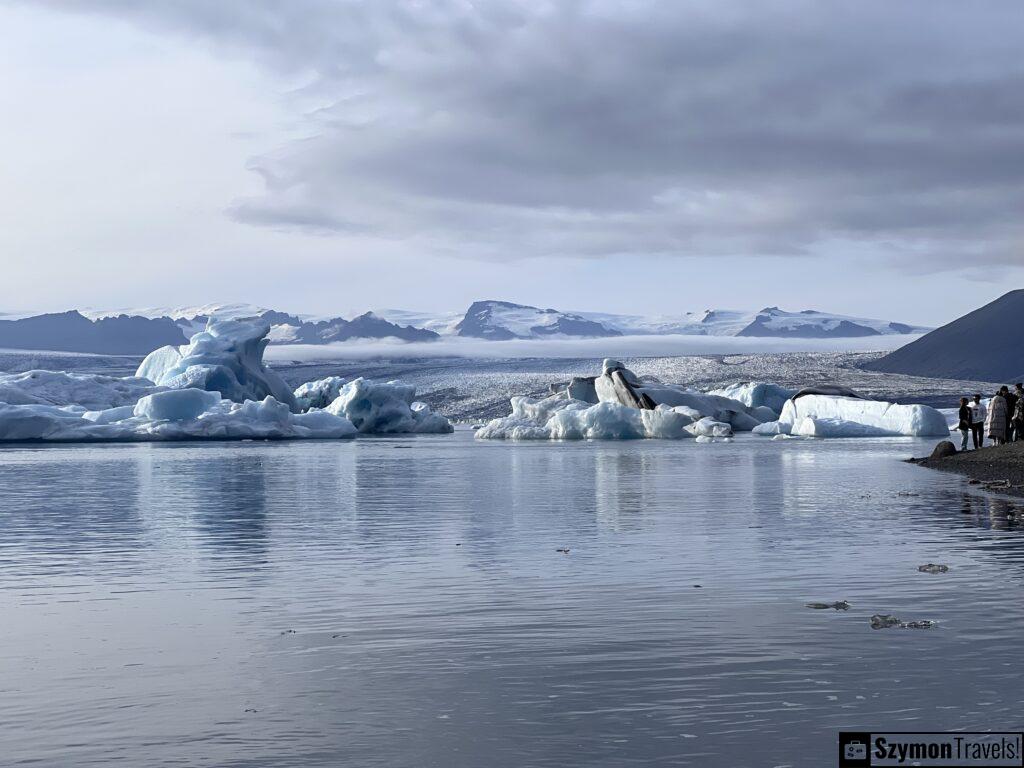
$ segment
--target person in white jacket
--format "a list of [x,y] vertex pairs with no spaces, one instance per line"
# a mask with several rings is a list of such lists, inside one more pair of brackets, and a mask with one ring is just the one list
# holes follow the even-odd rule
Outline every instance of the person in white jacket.
[[984,441],[984,430],[987,414],[986,406],[981,401],[981,394],[976,394],[973,401],[970,406],[971,410],[971,421],[972,441],[975,449],[983,447]]

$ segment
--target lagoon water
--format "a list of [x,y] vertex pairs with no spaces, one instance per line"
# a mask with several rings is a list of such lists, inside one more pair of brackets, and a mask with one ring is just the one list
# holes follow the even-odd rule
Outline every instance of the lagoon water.
[[[538,444],[478,443],[463,431],[451,436],[367,439],[345,442],[0,447],[0,761],[3,765],[250,766],[817,766],[835,763],[837,730],[1017,729],[1024,700],[1024,545],[1017,504],[968,491],[962,480],[899,462],[930,449],[931,442],[908,440],[772,441],[748,437],[730,445],[662,442]],[[938,622],[931,630],[870,629],[874,612]],[[812,610],[805,602],[844,600],[849,611]],[[948,563],[948,574],[918,573],[918,564]]]

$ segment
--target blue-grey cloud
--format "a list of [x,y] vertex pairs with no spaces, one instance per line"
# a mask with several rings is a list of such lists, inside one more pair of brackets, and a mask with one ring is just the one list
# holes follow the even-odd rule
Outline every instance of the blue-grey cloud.
[[277,74],[307,78],[305,92],[322,104],[304,115],[308,137],[251,162],[267,183],[263,195],[226,204],[232,216],[248,223],[412,239],[449,254],[496,259],[546,255],[666,254],[671,255],[748,254],[815,256],[842,248],[924,271],[969,264],[1020,264],[1024,259],[1024,68],[1018,50],[1024,27],[1024,7],[1014,3],[923,0],[896,3],[786,1],[665,3],[652,0],[553,0],[544,1],[394,0],[179,0],[150,4],[123,0],[77,0],[52,7],[106,14],[154,30],[187,36],[226,55],[249,58]]

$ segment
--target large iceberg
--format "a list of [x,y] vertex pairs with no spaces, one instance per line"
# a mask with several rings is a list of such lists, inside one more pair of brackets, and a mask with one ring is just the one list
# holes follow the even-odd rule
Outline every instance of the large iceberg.
[[[475,436],[482,439],[544,440],[611,439],[634,439],[651,438],[674,439],[690,438],[703,433],[693,432],[694,418],[690,415],[667,407],[645,410],[630,407],[614,402],[603,402],[596,404],[568,398],[563,392],[540,400],[524,397],[512,397],[512,415],[491,421],[476,431]],[[722,437],[729,429],[728,425],[723,425]]]
[[329,413],[345,417],[361,432],[382,434],[393,433],[448,433],[453,431],[453,427],[445,417],[432,412],[426,404],[415,401],[416,387],[398,381],[384,382],[373,382],[360,377],[342,386],[338,395],[325,410]]
[[566,387],[541,400],[524,397],[511,398],[512,412],[509,416],[493,420],[476,431],[476,436],[485,439],[628,439],[651,438],[676,439],[695,437],[702,442],[732,439],[733,431],[748,431],[765,421],[777,419],[778,414],[762,405],[752,408],[737,400],[719,395],[703,393],[688,387],[645,382],[616,359],[605,359],[602,364],[602,374],[595,377],[574,377]]
[[788,400],[777,422],[763,424],[755,429],[755,433],[768,435],[787,434],[810,437],[945,436],[949,434],[949,427],[943,414],[929,406],[917,404],[904,405],[858,398],[813,394],[807,394]]
[[135,377],[120,378],[95,374],[84,374],[38,370],[10,374],[0,374],[0,402],[15,405],[49,405],[60,406],[77,404],[90,409],[103,409],[132,404],[145,395],[161,389],[148,380]]
[[397,382],[375,383],[360,379],[347,383],[335,376],[298,387],[298,400],[282,379],[261,362],[269,326],[264,321],[209,321],[206,331],[194,335],[189,345],[163,347],[146,356],[135,377],[120,378],[41,371],[0,376],[0,441],[133,441],[203,439],[332,439],[352,437],[359,433],[451,433],[452,424],[417,400],[415,387]]
[[275,373],[263,364],[263,354],[268,343],[269,323],[262,320],[222,320],[210,319],[205,331],[195,334],[188,345],[162,347],[152,352],[144,359],[135,376],[147,379],[158,385],[173,389],[193,388],[218,392],[226,399],[241,403],[249,400],[260,401],[269,396],[295,410],[299,410],[291,388]]
[[139,399],[136,405],[90,411],[75,406],[23,405],[0,404],[0,441],[146,441],[200,439],[335,439],[355,436],[357,430],[348,419],[323,411],[296,414],[285,404],[268,397],[260,401],[233,402],[222,398],[220,393],[188,388],[157,392]]

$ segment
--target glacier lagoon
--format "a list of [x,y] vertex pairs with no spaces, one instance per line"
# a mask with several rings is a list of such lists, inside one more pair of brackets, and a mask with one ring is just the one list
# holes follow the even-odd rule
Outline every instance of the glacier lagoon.
[[[476,441],[462,429],[451,435],[390,436],[352,441],[0,446],[0,607],[5,623],[0,638],[0,753],[10,765],[425,766],[737,765],[756,753],[760,765],[816,766],[833,762],[838,729],[976,730],[1016,728],[1024,696],[1018,658],[1024,599],[1021,504],[972,492],[962,479],[904,464],[900,459],[928,452],[935,440],[887,439],[770,441],[742,434],[731,444],[660,441],[525,443]],[[871,629],[873,613],[937,622],[931,629]],[[806,602],[848,600],[846,610],[811,610]],[[920,573],[925,562],[950,565],[947,573]]]

